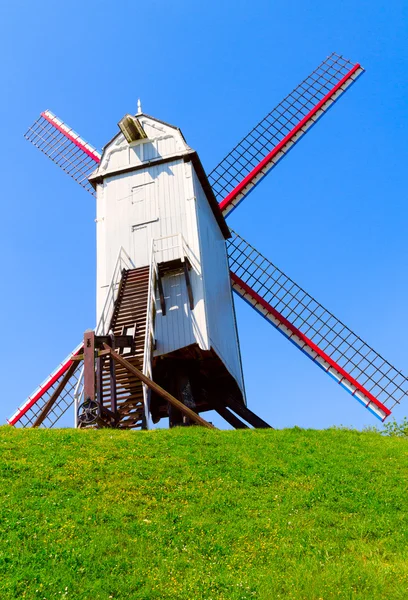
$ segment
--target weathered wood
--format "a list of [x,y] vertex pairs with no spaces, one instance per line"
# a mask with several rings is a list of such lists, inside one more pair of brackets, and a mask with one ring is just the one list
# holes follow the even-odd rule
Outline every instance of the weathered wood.
[[[176,363],[172,368],[172,375],[171,380],[169,383],[169,388],[171,395],[190,408],[193,408],[183,400],[183,391],[188,383],[188,379],[187,374],[180,369],[180,365]],[[169,428],[171,428],[185,424],[189,424],[189,420],[185,418],[183,413],[170,404],[168,406]]]
[[84,400],[86,401],[90,400],[95,401],[95,335],[94,331],[89,330],[84,333]]
[[43,422],[52,408],[67,383],[79,365],[77,362],[73,362],[63,377],[55,390],[44,406],[40,414],[35,421],[32,426],[34,428],[39,427]]
[[177,409],[179,410],[197,424],[210,429],[216,429],[213,425],[206,421],[192,410],[187,407],[181,402],[175,398],[161,387],[146,376],[129,362],[113,350],[106,344],[104,344],[105,349],[110,349],[112,357],[120,364],[128,369],[132,373],[135,375],[153,391],[159,395]]
[[102,408],[103,404],[103,358],[99,356],[96,360],[96,399],[100,407]]
[[[79,354],[72,357],[71,360],[79,362],[83,360],[84,360],[84,354],[82,353],[83,354]],[[105,356],[109,354],[109,352],[105,350],[101,350],[95,355],[98,357]]]
[[[115,344],[115,348],[121,348],[132,347],[133,343],[133,336],[125,335],[121,335],[119,336],[114,336]],[[95,345],[97,348],[102,347],[104,343],[107,343],[111,341],[111,336],[95,336]],[[100,351],[103,352],[106,354],[106,351]],[[97,356],[100,356],[99,352]]]
[[[110,387],[111,405],[111,409],[116,416],[117,412],[117,399],[116,380],[116,376],[115,363],[111,355],[109,358],[109,377]],[[113,348],[115,348],[115,339],[113,335],[112,337],[111,343]]]
[[[114,414],[111,410],[104,406],[101,406],[101,416],[105,418],[107,421],[111,421],[116,422],[118,419],[117,415]],[[109,423],[106,425],[109,426]]]

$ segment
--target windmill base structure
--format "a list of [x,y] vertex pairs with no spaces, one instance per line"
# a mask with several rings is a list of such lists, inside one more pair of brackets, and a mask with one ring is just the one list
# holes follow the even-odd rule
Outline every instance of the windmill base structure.
[[363,68],[333,53],[253,128],[207,176],[197,154],[176,127],[138,111],[136,115],[126,114],[118,124],[119,131],[100,153],[48,110],[25,133],[29,140],[96,199],[97,255],[97,327],[84,333],[83,340],[7,421],[11,426],[52,427],[70,407],[75,406],[75,426],[145,429],[167,417],[171,426],[195,424],[212,427],[200,414],[215,409],[233,428],[270,427],[247,407],[232,292],[250,305],[278,331],[379,419],[384,420],[408,393],[408,379],[243,238],[227,227],[225,219],[363,73]]

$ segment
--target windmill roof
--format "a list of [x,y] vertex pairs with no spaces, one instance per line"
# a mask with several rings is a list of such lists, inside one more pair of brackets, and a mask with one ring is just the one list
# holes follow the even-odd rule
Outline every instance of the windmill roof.
[[[180,128],[157,118],[152,116],[145,113],[140,113],[133,116],[137,117],[135,118],[145,117],[162,124],[173,129],[174,129],[179,132],[184,142],[187,144],[186,140]],[[121,135],[121,131],[119,131],[103,146],[102,153],[103,155],[104,150],[119,136]]]
[[[180,155],[186,163],[191,160],[199,180],[217,222],[225,239],[231,238],[231,234],[214,193],[210,184],[206,173],[197,152],[189,147],[181,130],[181,129],[164,121],[143,113],[136,115],[136,117],[146,117],[173,129],[179,132],[188,149],[186,152]],[[120,171],[121,173],[130,172],[138,169],[145,168],[150,165],[172,161],[176,157],[168,157],[168,158],[153,160],[148,163],[144,163],[138,167],[128,167]],[[96,184],[102,181],[104,175],[98,174],[98,168],[90,175],[89,180],[93,187],[96,188]],[[120,131],[103,146],[102,159],[106,148],[119,136],[123,134]]]

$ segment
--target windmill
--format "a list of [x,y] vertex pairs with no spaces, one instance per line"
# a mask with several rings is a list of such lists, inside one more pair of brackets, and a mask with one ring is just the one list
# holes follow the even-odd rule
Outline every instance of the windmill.
[[198,414],[214,408],[235,428],[270,426],[247,407],[231,289],[381,421],[385,420],[408,392],[408,379],[250,244],[224,224],[228,216],[356,80],[364,72],[362,67],[332,53],[229,152],[207,177],[196,152],[189,147],[179,129],[142,113],[139,105],[137,115],[126,115],[119,123],[119,132],[100,153],[48,110],[29,129],[25,137],[97,199],[97,328],[85,332],[83,341],[26,400],[7,421],[10,425],[51,427],[74,404],[76,426],[144,428],[168,415],[170,425],[195,422],[210,425]]

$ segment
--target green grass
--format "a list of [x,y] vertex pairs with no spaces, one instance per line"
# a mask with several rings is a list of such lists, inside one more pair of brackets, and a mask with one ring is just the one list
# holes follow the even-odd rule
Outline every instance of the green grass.
[[0,430],[0,600],[69,598],[74,600],[143,599],[229,600],[260,599],[407,599],[408,595],[408,440],[345,430],[307,430],[212,432],[196,428],[142,432],[51,430],[16,430],[4,426]]

